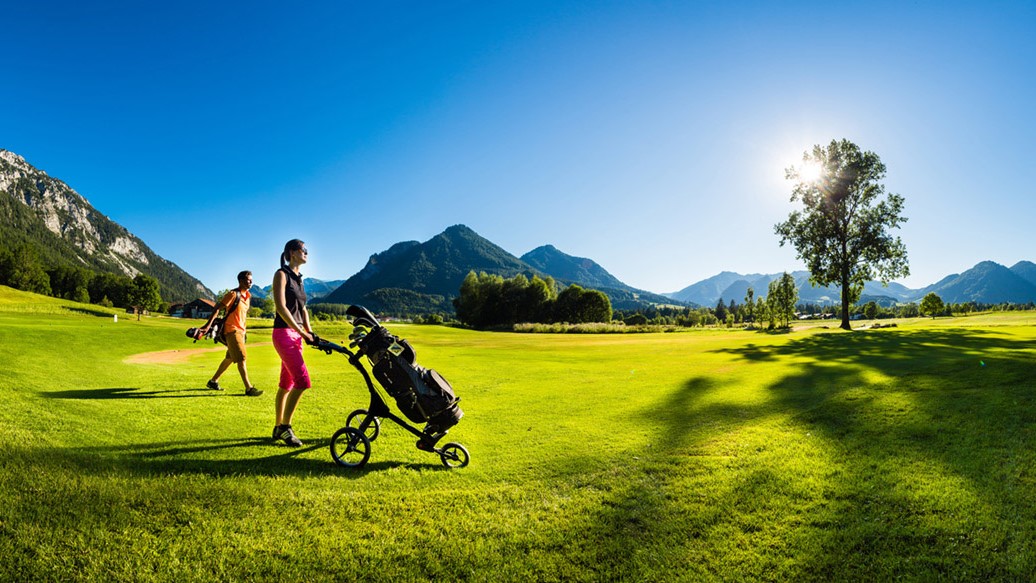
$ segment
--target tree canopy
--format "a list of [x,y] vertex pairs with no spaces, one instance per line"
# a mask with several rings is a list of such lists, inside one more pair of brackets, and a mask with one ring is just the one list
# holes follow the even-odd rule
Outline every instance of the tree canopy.
[[766,310],[770,318],[771,327],[788,328],[794,315],[798,299],[798,290],[793,277],[785,271],[781,277],[770,282],[766,299]]
[[920,313],[924,315],[929,315],[934,318],[945,310],[945,306],[943,301],[939,295],[934,292],[930,292],[922,298],[919,309]]
[[159,290],[159,281],[153,277],[143,274],[139,274],[133,278],[133,286],[130,291],[130,303],[135,309],[139,318],[142,311],[152,311],[158,309],[162,302]]
[[498,275],[482,273],[476,274],[472,271],[465,278],[461,285],[458,298],[453,301],[458,320],[476,328],[488,328],[511,327],[517,323],[540,323],[563,322],[574,323],[597,322],[609,322],[612,318],[612,308],[608,296],[597,290],[586,290],[574,284],[558,293],[553,278],[542,279],[534,275],[531,279],[520,274],[508,279]]
[[775,233],[781,237],[780,244],[791,243],[808,266],[813,284],[822,286],[837,284],[841,286],[842,328],[849,330],[849,306],[858,300],[865,281],[877,279],[886,284],[894,278],[909,275],[906,247],[899,238],[889,232],[908,220],[902,216],[904,201],[902,195],[887,193],[882,182],[887,169],[875,153],[861,150],[855,143],[844,140],[833,140],[826,147],[818,145],[803,154],[802,165],[786,169],[786,178],[795,181],[791,196],[791,202],[801,201],[803,209],[792,212],[786,221],[775,225]]

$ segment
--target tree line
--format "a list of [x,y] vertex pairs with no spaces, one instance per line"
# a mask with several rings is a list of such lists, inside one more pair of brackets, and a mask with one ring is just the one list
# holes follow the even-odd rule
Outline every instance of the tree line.
[[560,291],[554,279],[548,276],[544,279],[536,275],[529,278],[521,274],[507,279],[498,275],[470,271],[461,284],[458,297],[453,301],[457,319],[463,323],[478,329],[513,327],[517,323],[556,323],[563,322],[572,324],[611,321],[613,312],[609,298],[602,292],[573,284]]
[[159,282],[155,278],[141,273],[133,277],[103,272],[99,273],[85,268],[63,265],[46,267],[34,246],[24,243],[0,250],[0,284],[24,291],[80,302],[120,308],[133,308],[139,311],[167,311],[169,305],[160,297]]

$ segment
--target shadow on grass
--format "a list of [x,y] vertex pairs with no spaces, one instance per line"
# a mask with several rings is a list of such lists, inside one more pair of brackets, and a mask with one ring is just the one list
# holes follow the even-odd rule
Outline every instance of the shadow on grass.
[[[369,461],[360,469],[341,467],[334,462],[329,453],[330,438],[307,440],[303,447],[292,448],[268,438],[250,437],[238,439],[185,440],[178,442],[147,443],[112,446],[95,446],[75,448],[8,449],[7,456],[11,458],[21,457],[24,463],[39,466],[50,465],[63,471],[73,470],[84,473],[106,473],[114,470],[140,476],[201,474],[217,477],[249,475],[258,476],[334,476],[346,479],[361,479],[369,474],[396,468],[410,468],[425,471],[449,471],[439,461],[438,456],[430,456],[430,462],[417,464],[387,460],[381,461]],[[318,459],[305,455],[320,450],[327,452],[326,456]]]
[[[712,555],[690,565],[713,570],[694,573],[695,577],[848,580],[909,577],[1022,578],[1036,566],[1021,551],[1033,542],[1033,536],[997,526],[1014,520],[1028,530],[1036,521],[1027,467],[1033,466],[1033,426],[1036,422],[1036,343],[996,331],[967,329],[816,334],[773,346],[750,345],[716,351],[741,357],[749,366],[779,363],[779,375],[763,388],[766,398],[748,404],[724,399],[728,387],[717,377],[692,377],[644,415],[663,424],[652,451],[630,476],[631,488],[616,488],[603,503],[585,538],[605,542],[589,552],[587,566],[603,574],[619,572],[623,579],[636,580],[658,570],[659,555],[675,545],[686,545],[685,557],[698,551]],[[694,457],[707,448],[713,434],[738,436],[730,441],[752,443],[752,449],[734,451],[728,460],[713,461]],[[791,444],[767,444],[762,436],[798,439],[824,456],[812,465],[797,457]],[[768,418],[782,419],[781,433],[761,424]],[[698,493],[687,484],[711,485],[712,490]],[[738,540],[732,548],[717,547],[717,541]],[[726,476],[720,481],[704,477],[714,471]],[[819,492],[801,485],[819,483]]]
[[40,394],[45,398],[62,399],[93,400],[122,399],[138,399],[215,397],[222,396],[226,393],[205,388],[170,390],[154,390],[148,391],[138,388],[96,388],[94,389],[73,389],[44,392]]
[[86,308],[76,307],[67,307],[66,305],[65,309],[70,312],[99,317],[110,319],[114,316],[112,313],[99,310]]

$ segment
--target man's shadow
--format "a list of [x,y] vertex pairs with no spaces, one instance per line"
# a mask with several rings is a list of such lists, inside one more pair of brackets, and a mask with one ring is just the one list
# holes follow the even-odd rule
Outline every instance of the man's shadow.
[[219,396],[225,393],[205,388],[180,389],[164,390],[144,390],[140,388],[95,388],[91,389],[72,389],[44,392],[40,394],[46,398],[59,399],[91,400],[126,399],[185,398],[193,398],[211,396]]

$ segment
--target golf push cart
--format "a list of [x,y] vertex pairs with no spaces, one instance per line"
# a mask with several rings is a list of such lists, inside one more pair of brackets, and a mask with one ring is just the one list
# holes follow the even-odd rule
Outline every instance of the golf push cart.
[[[330,446],[331,455],[338,465],[359,469],[369,460],[372,442],[380,435],[381,419],[389,419],[416,436],[418,449],[437,454],[447,468],[465,467],[469,461],[469,454],[465,447],[456,443],[437,445],[463,415],[451,386],[439,373],[416,364],[416,353],[407,341],[391,334],[368,310],[352,304],[345,313],[354,327],[346,347],[319,338],[311,345],[329,355],[333,352],[342,353],[364,378],[370,394],[370,405],[365,409],[357,409],[348,416],[346,425],[333,434]],[[392,412],[381,392],[375,387],[372,376],[393,399],[406,420]],[[369,373],[361,360],[365,356],[372,367]],[[423,431],[410,424],[427,423]]]

